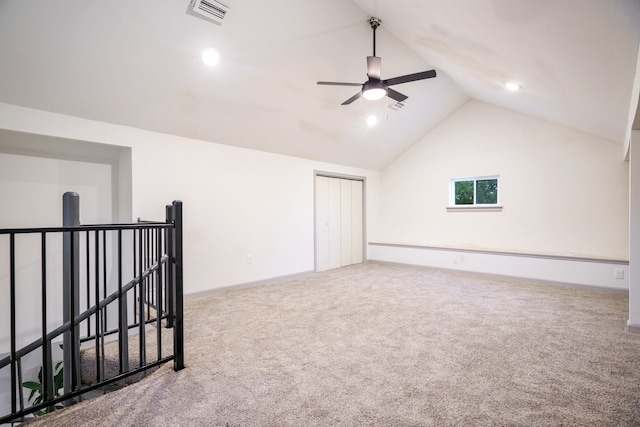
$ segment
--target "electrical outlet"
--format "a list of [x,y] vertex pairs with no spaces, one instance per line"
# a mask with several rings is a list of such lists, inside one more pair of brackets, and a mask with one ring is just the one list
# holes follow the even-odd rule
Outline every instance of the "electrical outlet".
[[252,264],[253,262],[253,255],[247,255],[247,264]]
[[622,269],[614,269],[614,278],[617,279],[621,280],[624,279],[624,270]]

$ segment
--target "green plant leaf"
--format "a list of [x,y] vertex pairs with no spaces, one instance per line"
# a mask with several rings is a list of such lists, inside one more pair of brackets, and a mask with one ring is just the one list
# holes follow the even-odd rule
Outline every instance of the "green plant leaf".
[[23,387],[31,389],[40,390],[41,392],[42,388],[42,384],[38,382],[32,381],[27,381],[23,383]]
[[[24,388],[31,390],[28,400],[32,403],[33,406],[43,403],[44,399],[43,384],[43,369],[41,366],[38,375],[38,381],[27,381],[22,384]],[[60,361],[56,363],[54,370],[55,374],[53,378],[54,382],[54,397],[60,397],[60,391],[64,386],[63,362]],[[47,413],[64,408],[64,406],[60,404],[56,404],[55,406],[44,409],[33,413],[37,416],[41,416]]]
[[36,391],[42,392],[42,384],[37,382],[32,381],[28,381],[23,383],[23,387]]

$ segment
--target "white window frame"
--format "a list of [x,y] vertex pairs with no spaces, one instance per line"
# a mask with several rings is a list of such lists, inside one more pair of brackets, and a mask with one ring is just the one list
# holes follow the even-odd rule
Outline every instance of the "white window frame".
[[[451,178],[449,181],[449,204],[447,208],[449,210],[502,210],[501,197],[500,175],[489,175],[487,176],[476,176],[461,178]],[[491,180],[496,179],[498,191],[496,203],[477,203],[477,181],[487,180]],[[474,199],[474,204],[455,205],[455,183],[462,181],[473,181]]]

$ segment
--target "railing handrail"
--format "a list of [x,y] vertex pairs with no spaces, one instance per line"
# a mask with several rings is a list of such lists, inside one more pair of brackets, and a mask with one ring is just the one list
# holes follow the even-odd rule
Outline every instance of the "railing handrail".
[[32,227],[22,228],[14,228],[0,229],[0,234],[18,234],[41,233],[69,232],[96,231],[112,231],[138,229],[165,228],[172,228],[174,224],[163,222],[142,222],[138,223],[108,224],[94,224],[74,226],[50,227],[46,227],[36,228]]
[[[0,359],[0,369],[11,367],[11,414],[0,414],[0,423],[23,421],[25,415],[63,402],[65,406],[75,403],[72,399],[85,393],[126,378],[172,360],[176,371],[184,368],[183,295],[182,201],[175,201],[166,207],[166,220],[111,224],[78,224],[77,215],[72,222],[65,219],[63,227],[32,227],[0,229],[0,235],[8,235],[10,266],[9,286],[11,310],[10,353]],[[27,345],[17,348],[15,321],[16,304],[15,293],[24,283],[16,281],[16,243],[18,235],[40,235],[42,334]],[[47,285],[47,235],[60,232],[63,236],[63,319],[54,330],[47,330],[46,294],[50,291]],[[41,379],[42,383],[42,403],[25,407],[23,400],[23,358],[42,347]],[[54,397],[58,390],[53,390],[54,373],[51,348],[58,337],[64,337],[64,390],[60,397]],[[81,384],[80,365],[80,341],[95,340],[95,378]],[[105,336],[118,332],[118,371],[110,374],[105,368]],[[129,361],[129,333],[137,330],[139,344],[139,362],[131,368]],[[153,356],[147,356],[146,326],[150,323],[155,323],[157,353]],[[164,352],[162,344],[165,340],[164,328],[172,328],[173,351]],[[107,315],[115,305],[117,325],[109,326]],[[78,301],[80,283],[86,287],[82,302]],[[123,239],[133,243],[132,250],[123,250]],[[64,193],[78,204],[76,193]],[[81,278],[78,268],[81,262],[86,266]],[[86,242],[82,247],[77,239],[86,236]]]

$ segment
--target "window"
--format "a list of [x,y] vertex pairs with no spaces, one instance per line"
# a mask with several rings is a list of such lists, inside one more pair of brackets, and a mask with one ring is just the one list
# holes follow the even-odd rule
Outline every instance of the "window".
[[497,207],[499,204],[499,176],[489,176],[485,177],[479,177],[452,179],[450,181],[450,198],[449,207]]

